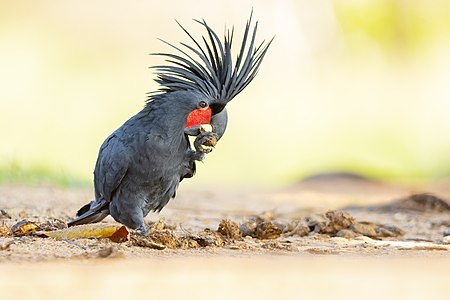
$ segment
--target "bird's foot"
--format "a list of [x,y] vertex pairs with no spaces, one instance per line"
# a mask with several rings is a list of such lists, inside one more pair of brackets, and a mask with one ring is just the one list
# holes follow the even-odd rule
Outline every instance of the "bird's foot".
[[140,225],[137,229],[136,227],[135,233],[141,236],[146,236],[148,234],[148,230],[146,226],[144,225],[146,224],[144,224]]
[[213,149],[217,143],[218,139],[218,135],[216,133],[212,132],[201,132],[196,138],[194,142],[194,146],[197,152],[197,153],[204,154],[210,153]]

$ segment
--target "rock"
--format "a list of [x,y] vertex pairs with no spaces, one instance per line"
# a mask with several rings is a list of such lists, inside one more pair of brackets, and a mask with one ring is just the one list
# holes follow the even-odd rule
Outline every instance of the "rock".
[[10,219],[12,218],[10,214],[5,210],[4,209],[0,209],[0,219]]
[[110,247],[104,247],[97,251],[96,255],[100,258],[107,258],[105,257],[114,258],[121,257],[124,255],[120,252],[119,252],[117,248],[112,246],[108,246]]
[[251,219],[239,225],[239,229],[242,235],[242,236],[246,237],[247,236],[253,236],[255,232],[257,224],[257,223],[256,219]]
[[445,229],[443,233],[444,236],[450,236],[450,227],[449,227]]

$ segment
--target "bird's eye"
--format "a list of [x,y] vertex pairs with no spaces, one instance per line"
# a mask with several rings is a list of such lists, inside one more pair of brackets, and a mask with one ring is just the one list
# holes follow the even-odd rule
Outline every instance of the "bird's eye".
[[205,108],[209,105],[204,101],[200,101],[198,105],[200,108]]

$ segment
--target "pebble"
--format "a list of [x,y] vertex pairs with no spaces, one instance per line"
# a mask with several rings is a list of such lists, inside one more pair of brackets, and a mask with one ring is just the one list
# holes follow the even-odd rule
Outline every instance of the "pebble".
[[444,236],[450,236],[450,227],[449,227],[445,229],[443,233]]

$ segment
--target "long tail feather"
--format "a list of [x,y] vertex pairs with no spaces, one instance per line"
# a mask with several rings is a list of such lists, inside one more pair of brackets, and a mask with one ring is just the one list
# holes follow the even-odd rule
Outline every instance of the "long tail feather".
[[94,200],[80,208],[77,212],[77,218],[69,222],[68,221],[68,226],[71,226],[99,222],[109,215],[109,203],[105,201],[98,201],[98,202]]

